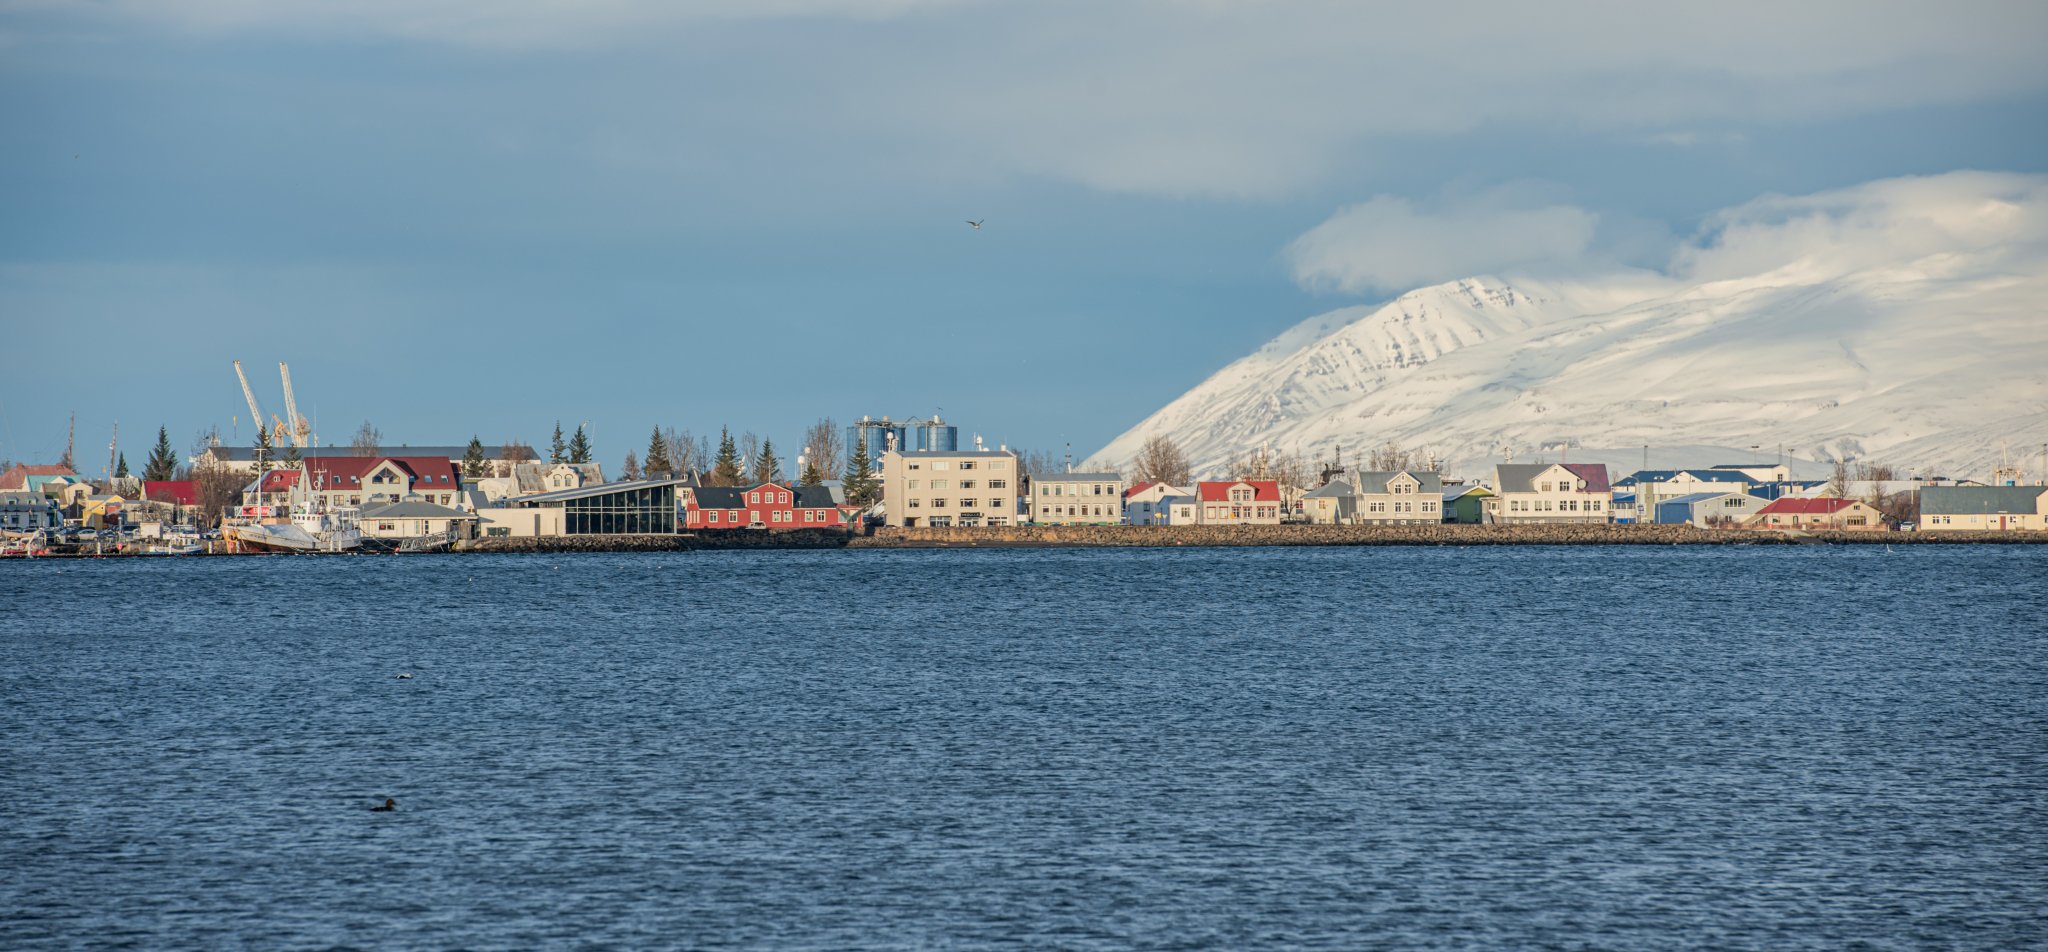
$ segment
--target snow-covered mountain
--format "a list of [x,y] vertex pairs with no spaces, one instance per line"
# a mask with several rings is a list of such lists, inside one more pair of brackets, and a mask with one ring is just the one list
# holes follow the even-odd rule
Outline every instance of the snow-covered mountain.
[[1112,441],[1094,458],[1126,460],[1151,433],[1168,434],[1204,473],[1262,443],[1309,455],[1388,443],[1425,448],[1457,470],[1476,476],[1504,456],[1609,460],[1632,470],[1643,445],[1661,448],[1652,463],[1698,465],[1749,460],[1752,445],[1807,460],[1866,459],[1950,475],[1987,476],[2005,441],[2037,477],[2048,432],[2048,177],[1961,172],[1926,178],[1893,179],[1806,197],[1768,197],[1719,213],[1705,237],[1683,249],[1666,273],[1628,272],[1588,282],[1478,276],[1412,291],[1383,306],[1347,308],[1309,319],[1224,369]]

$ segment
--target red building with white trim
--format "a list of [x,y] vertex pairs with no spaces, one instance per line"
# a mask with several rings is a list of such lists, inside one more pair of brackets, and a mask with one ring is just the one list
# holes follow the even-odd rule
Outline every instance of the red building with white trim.
[[1221,482],[1200,482],[1197,487],[1198,503],[1196,515],[1199,524],[1222,525],[1249,524],[1280,524],[1283,513],[1278,482],[1273,480],[1241,480]]
[[847,523],[846,513],[834,502],[829,488],[822,486],[792,486],[770,482],[748,487],[699,487],[679,488],[679,505],[684,511],[684,527],[691,529],[718,528],[801,528],[844,527]]

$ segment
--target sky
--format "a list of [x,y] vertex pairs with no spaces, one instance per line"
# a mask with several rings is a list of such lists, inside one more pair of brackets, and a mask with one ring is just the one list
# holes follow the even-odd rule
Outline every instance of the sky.
[[775,0],[754,3],[486,0],[0,0],[0,460],[55,462],[76,413],[80,461],[101,458],[114,426],[133,466],[163,426],[182,450],[204,426],[252,437],[232,360],[244,362],[266,415],[283,411],[275,364],[289,361],[301,410],[331,443],[371,420],[390,444],[535,443],[586,420],[610,471],[657,426],[763,433],[788,454],[814,419],[943,414],[969,440],[1085,456],[1222,367],[1309,316],[1471,274],[1537,266],[1552,273],[1664,265],[1724,207],[1954,169],[2048,172],[2048,7],[2040,4],[1724,4],[1685,10],[1605,3],[1431,5],[1294,2]]

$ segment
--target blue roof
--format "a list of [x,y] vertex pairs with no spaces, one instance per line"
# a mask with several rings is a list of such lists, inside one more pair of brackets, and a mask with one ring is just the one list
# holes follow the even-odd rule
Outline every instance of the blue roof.
[[1671,470],[1659,471],[1645,470],[1630,474],[1615,482],[1616,486],[1627,484],[1633,485],[1646,480],[1652,482],[1666,482],[1682,474],[1690,476],[1701,482],[1731,482],[1752,483],[1757,482],[1753,478],[1738,472],[1707,470]]

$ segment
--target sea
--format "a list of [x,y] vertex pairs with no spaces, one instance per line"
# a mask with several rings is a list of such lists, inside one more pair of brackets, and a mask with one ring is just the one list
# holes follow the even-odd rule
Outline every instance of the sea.
[[1044,549],[46,560],[0,566],[0,949],[481,950],[2048,949],[2048,546],[1814,546]]

